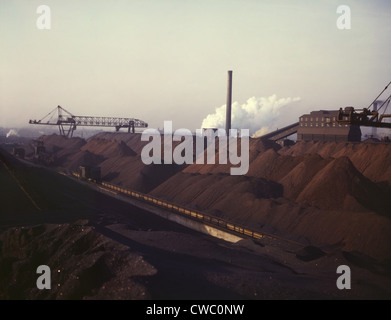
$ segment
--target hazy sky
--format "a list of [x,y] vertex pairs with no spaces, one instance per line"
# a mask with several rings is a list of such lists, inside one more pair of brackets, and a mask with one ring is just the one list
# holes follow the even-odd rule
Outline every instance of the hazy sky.
[[[300,102],[285,107],[286,115],[281,116],[276,124],[281,126],[295,122],[302,113],[312,110],[335,109],[345,106],[366,107],[391,79],[391,1],[385,0],[339,0],[139,0],[0,0],[0,126],[18,126],[26,124],[29,119],[40,119],[59,104],[76,115],[137,117],[145,121],[153,128],[162,127],[164,120],[173,120],[174,128],[199,129],[204,118],[226,103],[227,70],[233,70],[233,100],[243,104],[251,97],[301,98]],[[40,30],[35,26],[39,15],[35,11],[43,3],[51,8],[51,30]],[[348,5],[351,10],[351,30],[339,30],[336,25],[339,15],[336,8],[341,5]]]

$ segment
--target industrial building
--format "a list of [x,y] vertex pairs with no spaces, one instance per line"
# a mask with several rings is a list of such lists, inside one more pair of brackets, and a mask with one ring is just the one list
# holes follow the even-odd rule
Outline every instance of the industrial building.
[[338,122],[338,117],[339,111],[322,110],[318,111],[313,111],[308,114],[302,115],[299,119],[299,125],[297,131],[297,141],[331,141],[335,142],[354,141],[361,141],[361,131],[360,126],[347,123]]

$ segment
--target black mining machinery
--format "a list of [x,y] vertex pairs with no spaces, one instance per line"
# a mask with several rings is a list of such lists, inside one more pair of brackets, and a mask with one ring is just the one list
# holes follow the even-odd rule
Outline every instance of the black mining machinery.
[[38,164],[42,164],[46,166],[51,166],[55,164],[56,158],[52,153],[48,152],[47,151],[44,145],[44,141],[42,139],[38,139],[36,140],[32,140],[33,145],[34,149],[33,162]]
[[[108,117],[82,116],[76,116],[72,114],[60,106],[58,106],[48,114],[40,120],[30,120],[28,123],[38,125],[57,125],[59,128],[60,134],[67,137],[72,137],[75,129],[79,126],[106,127],[114,127],[118,131],[122,128],[127,128],[129,132],[135,133],[135,128],[144,128],[149,127],[147,123],[141,120],[132,118]],[[55,118],[56,113],[57,113],[57,117]]]
[[350,106],[336,110],[328,110],[312,111],[311,113],[300,116],[299,121],[286,127],[277,130],[259,137],[261,139],[268,139],[277,142],[281,142],[290,135],[297,133],[297,140],[314,141],[361,141],[361,126],[372,127],[372,135],[375,136],[376,128],[391,128],[391,110],[387,111],[391,98],[391,94],[385,100],[379,100],[380,96],[387,90],[391,83],[390,81],[383,90],[373,101],[367,108],[360,109],[356,109]]
[[[387,118],[391,118],[391,113],[386,113],[388,107],[391,99],[391,94],[383,101],[379,101],[378,99],[387,89],[391,83],[390,81],[389,83],[383,90],[367,108],[359,109],[355,109],[352,107],[345,107],[344,109],[340,108],[338,114],[337,122],[344,124],[354,125],[361,126],[378,127],[383,128],[391,128],[391,122],[383,121]],[[380,104],[380,107],[377,106]]]

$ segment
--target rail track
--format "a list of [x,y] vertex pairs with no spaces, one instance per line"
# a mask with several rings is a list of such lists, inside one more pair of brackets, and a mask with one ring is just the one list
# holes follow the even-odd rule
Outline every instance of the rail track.
[[[113,193],[125,195],[134,199],[140,201],[185,217],[205,224],[244,238],[248,238],[256,240],[268,238],[271,239],[279,240],[303,247],[307,246],[305,244],[272,234],[258,231],[236,223],[212,216],[202,211],[191,208],[147,194],[127,188],[106,182],[98,182],[91,179],[82,179],[88,182],[96,185],[101,189]],[[81,179],[80,173],[75,172],[71,172],[72,176],[78,179]]]

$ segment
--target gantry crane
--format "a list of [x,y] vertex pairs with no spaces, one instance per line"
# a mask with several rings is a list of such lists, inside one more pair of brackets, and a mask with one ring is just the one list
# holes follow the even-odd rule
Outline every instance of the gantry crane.
[[[44,117],[40,120],[29,120],[29,124],[44,125],[57,125],[62,136],[72,137],[75,129],[79,126],[108,127],[115,127],[116,131],[118,131],[122,128],[128,128],[128,132],[134,133],[136,128],[144,128],[149,127],[147,123],[141,120],[132,118],[108,117],[82,116],[76,116],[72,114],[60,106],[58,106]],[[57,110],[57,118],[53,118],[55,117]]]

